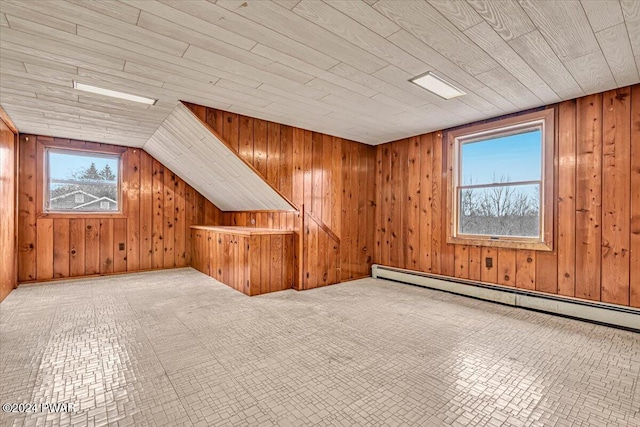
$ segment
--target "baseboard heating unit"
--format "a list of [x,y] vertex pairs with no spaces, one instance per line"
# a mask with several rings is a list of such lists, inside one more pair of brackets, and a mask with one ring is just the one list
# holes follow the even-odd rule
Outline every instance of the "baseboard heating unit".
[[530,291],[442,276],[374,264],[372,268],[372,277],[433,289],[475,298],[528,309],[605,324],[629,329],[640,332],[640,309],[598,302],[593,302],[567,297],[562,297]]

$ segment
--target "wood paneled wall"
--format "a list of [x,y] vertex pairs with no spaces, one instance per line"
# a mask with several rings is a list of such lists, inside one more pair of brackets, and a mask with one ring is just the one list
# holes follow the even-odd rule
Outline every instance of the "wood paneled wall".
[[[556,243],[553,252],[542,252],[447,244],[445,239],[447,186],[445,149],[442,132],[436,132],[377,146],[377,193],[375,262],[380,264],[602,302],[640,307],[640,84],[560,103],[556,107],[555,183],[554,230]],[[485,257],[493,257],[494,268],[485,268]]]
[[17,155],[16,136],[13,125],[0,118],[0,303],[17,285],[16,276],[16,178],[15,174],[16,168],[16,159]]
[[307,289],[346,280],[369,276],[373,255],[375,202],[375,147],[370,146],[315,132],[191,104],[185,104],[217,132],[239,155],[252,165],[267,181],[300,209],[304,206],[304,216],[291,213],[265,212],[244,212],[224,213],[222,223],[228,225],[253,226],[294,230],[302,238],[299,258],[300,289]]
[[58,214],[41,215],[37,205],[42,198],[42,166],[43,146],[53,144],[79,149],[92,150],[110,149],[114,146],[83,141],[78,141],[32,135],[20,135],[19,186],[18,281],[25,282],[91,275],[187,266],[191,264],[191,239],[190,226],[196,224],[219,224],[222,213],[200,194],[144,151],[136,148],[124,148],[122,177],[123,195],[123,215],[106,215]]

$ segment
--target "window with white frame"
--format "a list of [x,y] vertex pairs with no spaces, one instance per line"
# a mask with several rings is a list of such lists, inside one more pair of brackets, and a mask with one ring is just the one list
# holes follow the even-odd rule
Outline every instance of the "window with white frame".
[[451,176],[451,190],[450,205],[451,225],[448,235],[448,242],[477,245],[552,250],[553,202],[552,198],[553,184],[553,139],[554,135],[553,110],[549,109],[452,131],[449,135],[449,153]]
[[118,213],[120,205],[121,155],[47,147],[45,154],[45,185],[44,212],[52,213]]

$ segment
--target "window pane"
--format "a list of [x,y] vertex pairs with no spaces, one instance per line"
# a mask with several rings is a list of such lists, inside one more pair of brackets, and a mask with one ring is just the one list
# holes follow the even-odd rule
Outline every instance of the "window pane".
[[510,136],[492,137],[472,142],[462,142],[461,147],[461,185],[470,185],[524,181],[541,180],[541,170],[542,134],[541,129],[537,128],[523,131]]
[[497,236],[539,237],[540,209],[540,185],[504,185],[485,188],[461,189],[458,196],[459,210],[459,234],[467,234]]
[[50,150],[48,154],[49,206],[47,210],[54,211],[99,212],[113,212],[118,210],[119,157],[106,155],[89,155],[67,151]]

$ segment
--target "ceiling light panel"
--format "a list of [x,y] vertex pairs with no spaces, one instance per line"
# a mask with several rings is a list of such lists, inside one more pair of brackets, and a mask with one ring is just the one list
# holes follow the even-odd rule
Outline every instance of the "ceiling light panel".
[[74,80],[73,82],[73,86],[75,89],[97,94],[141,103],[150,105],[154,105],[158,100],[149,98],[126,93],[102,88],[78,82]]
[[413,78],[409,81],[447,100],[466,95],[466,93],[440,77],[428,71],[427,73]]

